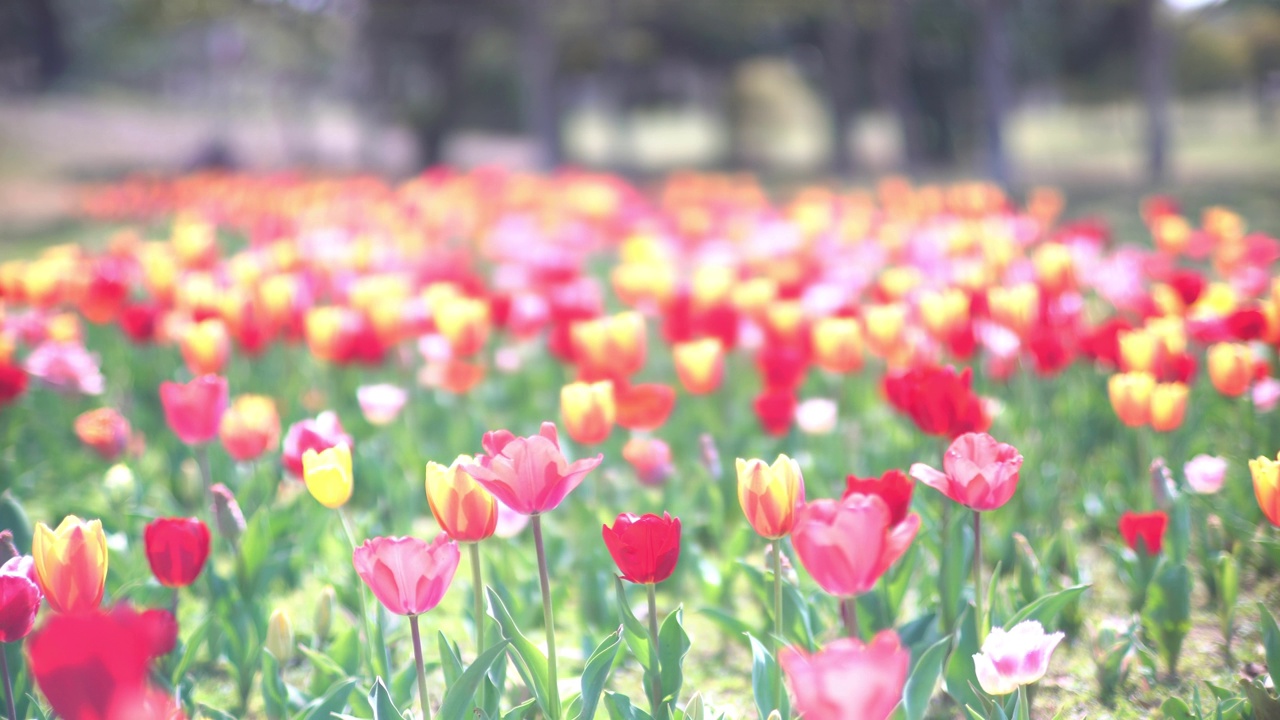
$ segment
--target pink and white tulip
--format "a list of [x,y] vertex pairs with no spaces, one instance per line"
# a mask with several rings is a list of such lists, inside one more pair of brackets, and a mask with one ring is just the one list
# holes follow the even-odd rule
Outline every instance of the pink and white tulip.
[[976,676],[983,690],[990,695],[1001,696],[1013,693],[1020,687],[1037,682],[1046,674],[1052,653],[1064,637],[1062,632],[1046,634],[1042,625],[1035,621],[1024,621],[1007,631],[1001,628],[993,628],[983,643],[980,653],[973,655]]

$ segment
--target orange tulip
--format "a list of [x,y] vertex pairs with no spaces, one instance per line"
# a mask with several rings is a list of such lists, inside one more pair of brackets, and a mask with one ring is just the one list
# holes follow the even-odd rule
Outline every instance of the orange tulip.
[[98,608],[103,596],[108,563],[108,553],[105,535],[100,520],[84,521],[70,514],[53,530],[43,523],[37,525],[32,543],[32,555],[39,584],[51,607],[59,613],[84,613]]
[[351,322],[350,318],[354,311],[340,306],[323,306],[309,309],[305,317],[305,337],[309,349],[315,357],[322,360],[333,361],[339,358],[344,340],[344,326]]
[[[906,321],[906,306],[900,302],[883,305],[872,305],[865,309],[864,316],[867,344],[872,352],[881,357],[888,357],[898,351],[903,343]],[[815,329],[815,354],[822,355],[818,346],[822,341]]]
[[781,453],[771,466],[758,459],[746,460],[739,458],[736,462],[739,500],[747,520],[760,535],[768,539],[777,539],[790,534],[793,528],[797,509],[804,504],[804,482],[798,464],[786,455]]
[[1162,251],[1171,254],[1179,254],[1187,248],[1191,237],[1192,229],[1186,219],[1178,215],[1166,214],[1153,219],[1151,230],[1157,246]]
[[713,338],[698,340],[676,344],[673,348],[674,363],[677,376],[687,392],[696,395],[711,393],[718,389],[722,381],[724,366],[724,350],[720,340]]
[[1280,527],[1280,462],[1264,456],[1249,461],[1249,466],[1257,500],[1264,514],[1273,525]]
[[228,454],[238,461],[254,460],[279,442],[281,423],[274,401],[270,398],[260,395],[240,395],[230,406],[223,415],[220,422],[219,437]]
[[577,322],[572,327],[572,337],[581,379],[589,381],[618,377],[630,377],[644,367],[646,355],[646,334],[644,317],[638,311],[627,311],[614,315]]
[[1114,375],[1109,379],[1108,388],[1111,403],[1119,419],[1128,427],[1142,427],[1151,421],[1152,396],[1155,390],[1156,382],[1154,376],[1145,372],[1129,372]]
[[1253,353],[1247,344],[1239,343],[1217,343],[1208,349],[1208,372],[1213,385],[1222,394],[1231,397],[1240,396],[1248,390],[1253,374],[1254,364]]
[[[854,372],[862,368],[864,347],[862,327],[857,319],[844,317],[828,317],[817,320],[813,325],[811,335],[815,364],[827,371],[838,374]],[[890,319],[884,321],[891,325],[899,320]],[[889,328],[889,332],[900,332],[900,327],[897,331]]]
[[463,465],[475,464],[475,458],[463,455],[455,459],[450,466],[446,467],[434,462],[427,462],[425,476],[425,492],[431,510],[440,526],[451,539],[461,543],[478,542],[491,536],[495,531],[498,514],[496,499],[468,474],[461,469]]
[[970,302],[968,296],[959,288],[948,288],[944,290],[926,292],[920,297],[919,308],[924,326],[935,339],[945,341],[951,338],[969,323],[970,315]]
[[577,442],[590,445],[602,442],[609,436],[616,419],[616,406],[613,393],[613,384],[607,381],[593,383],[577,382],[564,386],[561,391],[561,411],[567,433]]
[[993,287],[988,292],[988,304],[991,315],[994,320],[1012,330],[1020,336],[1026,337],[1038,319],[1039,312],[1040,294],[1037,286],[1030,283],[1024,283],[1009,287]]
[[657,383],[643,383],[632,385],[614,385],[614,392],[617,424],[627,429],[650,431],[655,430],[663,425],[672,412],[675,401],[675,390],[670,386]]
[[1074,287],[1075,281],[1074,261],[1069,248],[1062,244],[1051,242],[1040,246],[1034,253],[1033,262],[1040,285],[1044,290],[1053,295],[1057,295]]
[[1160,344],[1155,334],[1140,328],[1133,330],[1120,332],[1117,337],[1121,369],[1127,372],[1154,372],[1159,356]]
[[448,340],[455,357],[468,357],[480,351],[487,341],[490,329],[490,315],[488,303],[482,300],[468,297],[446,297],[432,303],[433,315],[437,330]]
[[180,338],[180,350],[186,364],[191,373],[196,376],[211,374],[220,374],[225,366],[229,355],[230,341],[226,325],[220,318],[210,318],[187,326]]
[[1153,429],[1159,432],[1170,432],[1181,426],[1185,416],[1188,393],[1188,388],[1183,382],[1158,383],[1153,390],[1151,398],[1150,421]]

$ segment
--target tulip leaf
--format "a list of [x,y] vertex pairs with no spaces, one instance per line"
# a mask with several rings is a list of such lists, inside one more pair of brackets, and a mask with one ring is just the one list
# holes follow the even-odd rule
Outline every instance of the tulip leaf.
[[705,709],[703,701],[700,693],[695,692],[690,698],[686,704],[682,712],[682,716],[683,720],[704,720]]
[[0,496],[0,530],[8,530],[12,532],[14,545],[20,554],[30,554],[32,550],[33,527],[23,507],[10,491],[6,489]]
[[1280,685],[1280,669],[1280,628],[1274,618],[1264,604],[1259,602],[1260,620],[1267,667],[1272,679]]
[[331,678],[330,683],[339,679],[345,678],[346,674],[341,666],[334,660],[322,652],[315,650],[304,645],[298,644],[297,649],[310,660],[317,671],[321,674]]
[[922,720],[925,714],[943,668],[947,652],[952,641],[952,637],[944,637],[928,648],[920,657],[906,682],[900,707],[903,712],[903,720]]
[[242,593],[247,597],[252,597],[257,586],[269,555],[272,542],[272,537],[269,515],[263,507],[252,515],[240,540],[238,574]]
[[478,691],[491,665],[503,656],[510,644],[506,639],[484,650],[477,658],[446,691],[436,717],[440,720],[462,720],[469,714]]
[[531,698],[512,708],[506,713],[502,715],[502,720],[519,720],[527,715],[535,703],[535,699]]
[[327,645],[327,655],[342,667],[346,676],[353,676],[358,674],[360,662],[360,653],[359,632],[354,626],[338,631],[333,641]]
[[211,720],[236,720],[234,715],[201,703],[197,705],[200,717],[207,718]]
[[403,716],[401,712],[396,706],[386,686],[381,678],[376,678],[373,686],[368,694],[368,701],[373,713],[373,720],[402,720]]
[[1191,627],[1191,575],[1186,565],[1169,562],[1162,562],[1149,589],[1142,617],[1145,628],[1159,649],[1171,674],[1176,668],[1183,640]]
[[963,706],[984,707],[983,699],[976,689],[978,685],[973,656],[980,652],[974,608],[971,604],[961,615],[957,624],[958,630],[952,652],[946,664],[944,675],[946,693]]
[[502,635],[510,644],[511,656],[522,679],[533,694],[536,701],[545,714],[549,716],[549,703],[547,687],[548,666],[545,654],[522,634],[498,594],[491,588],[487,588],[490,615],[497,621]]
[[1194,720],[1197,716],[1193,714],[1186,702],[1178,698],[1171,698],[1165,700],[1160,708],[1161,716],[1170,720]]
[[606,696],[605,705],[611,720],[652,720],[649,714],[639,708],[632,705],[628,697],[619,693],[609,692]]
[[581,679],[580,707],[577,714],[570,713],[569,717],[575,720],[593,720],[604,686],[610,674],[622,640],[623,628],[619,627],[597,646],[585,665]]
[[682,607],[678,607],[664,619],[659,632],[659,661],[661,684],[664,705],[677,701],[683,682],[683,662],[691,647],[691,642],[682,624]]
[[1036,620],[1046,627],[1051,625],[1059,613],[1091,586],[1087,584],[1079,584],[1041,597],[1021,609],[1002,625],[1007,629],[1026,620]]
[[1280,720],[1280,700],[1270,691],[1266,687],[1261,679],[1256,679],[1250,682],[1245,680],[1240,681],[1243,691],[1253,709],[1255,720]]
[[281,676],[280,664],[270,652],[263,652],[262,657],[262,691],[265,714],[272,720],[278,720],[287,716],[288,704],[288,692]]
[[626,597],[625,587],[620,578],[615,578],[616,585],[615,589],[619,611],[624,628],[624,633],[627,644],[631,651],[643,668],[647,677],[655,671],[649,631],[635,616]]
[[199,649],[210,632],[212,619],[205,619],[185,641],[182,647],[182,652],[170,675],[170,682],[175,685],[180,681],[194,662]]
[[334,714],[340,712],[347,707],[349,698],[358,681],[356,678],[341,680],[321,697],[311,702],[300,712],[295,716],[295,720],[328,720]]
[[446,689],[452,686],[463,672],[463,666],[456,650],[442,632],[438,632],[438,650],[445,680]]
[[760,720],[766,720],[775,709],[782,717],[790,718],[789,699],[784,688],[778,686],[778,663],[764,644],[748,633],[748,637],[752,651],[752,686],[754,700]]

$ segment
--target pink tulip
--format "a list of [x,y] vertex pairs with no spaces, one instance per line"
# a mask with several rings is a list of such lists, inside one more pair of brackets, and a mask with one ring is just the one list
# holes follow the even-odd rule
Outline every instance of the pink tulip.
[[913,464],[909,470],[912,477],[938,490],[951,499],[976,511],[994,510],[1008,502],[1016,491],[1023,458],[1013,446],[999,442],[986,433],[965,433],[953,441],[944,457],[944,473],[922,463]]
[[1280,400],[1280,380],[1268,377],[1257,381],[1251,391],[1251,398],[1258,413],[1268,413],[1274,410]]
[[303,473],[302,456],[308,450],[314,450],[318,453],[342,443],[352,447],[352,438],[344,430],[336,413],[326,410],[315,418],[299,421],[290,426],[283,440],[282,453],[283,464],[291,476],[301,478]]
[[228,405],[228,386],[225,378],[215,375],[202,375],[185,384],[174,382],[162,382],[159,390],[161,402],[169,426],[182,442],[189,445],[194,445],[210,442],[218,436],[221,418]]
[[20,556],[9,559],[0,569],[0,641],[5,643],[18,641],[27,636],[33,628],[41,602],[42,594],[34,576],[34,564],[31,556]]
[[1188,484],[1196,494],[1213,494],[1219,491],[1224,483],[1227,466],[1226,459],[1219,457],[1202,454],[1196,456],[1184,465],[1184,474]]
[[105,381],[98,364],[98,358],[78,342],[64,342],[49,340],[38,345],[25,360],[24,369],[32,376],[53,389],[64,392],[75,392],[85,395],[100,395],[104,392]]
[[1064,637],[1063,633],[1046,634],[1042,625],[1036,621],[1023,621],[1008,631],[998,628],[993,628],[982,645],[981,653],[973,655],[976,675],[983,690],[990,695],[1007,695],[1016,691],[1019,687],[1031,684],[1041,679],[1046,673],[1052,652]]
[[916,535],[920,522],[919,515],[910,514],[900,524],[892,525],[891,509],[880,496],[853,493],[841,500],[818,500],[800,508],[792,533],[794,547],[802,564],[818,584],[830,594],[841,597],[851,597],[870,591],[877,581],[906,550]]
[[856,639],[842,638],[829,643],[819,652],[809,655],[791,648],[784,648],[778,656],[795,700],[795,710],[807,720],[883,720],[889,716],[901,699],[909,667],[910,653],[902,647],[896,634],[887,630],[880,633],[867,645]]
[[479,464],[466,465],[462,468],[501,501],[517,512],[527,515],[540,514],[556,508],[565,497],[582,482],[585,476],[602,462],[603,455],[581,459],[570,465],[560,450],[556,426],[544,421],[538,435],[517,438],[505,429],[484,434],[482,445],[487,454],[479,456]]
[[376,426],[382,426],[390,424],[396,419],[406,403],[408,398],[407,392],[402,388],[389,384],[375,384],[357,388],[357,399],[364,416],[369,423]]
[[521,533],[529,525],[529,516],[520,513],[512,509],[503,502],[497,501],[497,507],[498,511],[496,527],[494,533],[498,538],[509,539]]
[[456,544],[442,532],[430,543],[411,537],[381,537],[369,539],[353,552],[353,564],[359,576],[370,588],[379,601],[391,612],[399,615],[414,616],[427,612],[438,604],[452,581],[461,555]]

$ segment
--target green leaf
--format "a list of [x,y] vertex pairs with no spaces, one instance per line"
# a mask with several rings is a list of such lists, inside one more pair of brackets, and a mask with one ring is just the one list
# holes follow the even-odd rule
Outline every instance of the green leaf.
[[342,667],[346,676],[354,676],[358,674],[360,662],[360,648],[359,631],[354,626],[338,631],[333,641],[327,645],[327,654]]
[[235,716],[223,711],[201,703],[197,705],[200,717],[209,718],[212,720],[236,720]]
[[549,715],[549,697],[547,687],[548,666],[546,655],[522,634],[498,594],[490,586],[486,591],[489,602],[489,613],[498,623],[502,636],[509,641],[512,658],[521,677],[534,696],[535,700],[545,715]]
[[650,716],[639,708],[633,706],[627,696],[618,693],[610,692],[605,695],[605,705],[611,720],[650,720]]
[[651,643],[648,628],[636,618],[626,597],[625,587],[620,578],[615,578],[615,590],[618,607],[624,629],[624,634],[628,647],[644,669],[647,677],[654,671]]
[[331,716],[344,710],[347,706],[349,698],[358,681],[353,678],[340,681],[333,686],[325,695],[311,702],[299,713],[295,716],[295,720],[330,720]]
[[0,530],[10,530],[13,535],[13,542],[19,553],[26,555],[31,554],[33,530],[30,520],[22,506],[9,490],[5,490],[0,496]]
[[176,686],[194,662],[198,650],[203,644],[211,629],[212,619],[205,619],[186,640],[183,647],[183,652],[170,675],[170,683]]
[[576,720],[593,720],[604,686],[611,672],[615,658],[622,643],[623,628],[621,626],[600,643],[586,662],[581,679],[580,709],[576,715],[569,715]]
[[1191,627],[1191,574],[1185,565],[1162,561],[1149,588],[1142,616],[1147,632],[1155,640],[1170,673],[1174,672],[1181,649],[1182,642]]
[[983,699],[977,691],[978,683],[974,666],[973,656],[980,651],[977,633],[974,608],[971,604],[962,614],[958,622],[958,631],[952,653],[946,664],[944,673],[946,693],[963,706],[983,707]]
[[1261,679],[1255,679],[1252,681],[1240,680],[1243,690],[1253,709],[1255,720],[1280,720],[1280,700],[1265,687]]
[[1023,608],[1016,613],[1005,623],[1004,627],[1009,628],[1025,620],[1035,620],[1047,627],[1051,626],[1057,615],[1073,601],[1091,587],[1087,584],[1079,584],[1041,597]]
[[504,654],[510,644],[506,639],[485,650],[449,688],[444,695],[439,712],[436,717],[440,720],[462,720],[468,715],[474,700],[490,666]]
[[904,720],[919,720],[923,719],[939,678],[941,676],[948,649],[952,641],[952,637],[945,637],[931,646],[921,655],[905,685],[901,705]]
[[1176,698],[1169,698],[1161,705],[1160,709],[1162,716],[1168,720],[1195,720],[1197,716],[1193,714],[1191,710],[1183,700]]
[[457,679],[463,672],[463,666],[453,646],[442,632],[438,632],[437,642],[440,659],[445,680],[446,689],[453,686]]
[[296,649],[307,657],[312,663],[315,668],[328,675],[332,676],[335,680],[345,678],[347,674],[341,666],[334,660],[322,652],[303,645],[299,644]]
[[789,702],[785,688],[779,688],[777,662],[764,645],[752,635],[748,634],[753,656],[752,671],[752,686],[754,700],[760,720],[766,720],[773,711],[778,711],[781,717],[790,718]]
[[252,596],[251,592],[256,586],[269,555],[272,542],[272,536],[269,516],[265,508],[261,508],[251,516],[240,540],[239,571],[241,587],[247,596]]
[[664,703],[676,702],[683,683],[683,662],[691,647],[691,642],[682,625],[682,607],[678,607],[664,619],[659,632],[659,662],[661,682]]
[[1273,681],[1280,685],[1280,660],[1280,630],[1274,618],[1263,603],[1259,603],[1260,619],[1261,628],[1267,666]]
[[368,701],[373,711],[373,720],[402,720],[403,716],[400,710],[396,707],[386,686],[381,678],[376,678],[373,686],[368,694]]
[[705,714],[704,704],[700,693],[695,692],[689,699],[683,710],[683,716],[684,720],[704,720],[704,712]]
[[502,720],[518,720],[526,716],[535,704],[535,699],[531,698],[514,707],[506,713],[502,715]]
[[288,692],[282,678],[279,663],[270,652],[262,652],[262,676],[261,680],[265,714],[272,720],[278,720],[288,716]]

